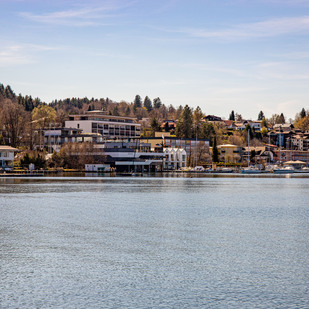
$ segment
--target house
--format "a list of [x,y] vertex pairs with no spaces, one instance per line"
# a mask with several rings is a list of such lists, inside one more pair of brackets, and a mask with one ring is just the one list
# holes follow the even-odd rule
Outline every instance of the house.
[[242,147],[240,146],[228,144],[225,144],[217,146],[218,151],[219,161],[227,163],[237,163],[241,161],[242,157]]
[[304,132],[298,132],[288,137],[286,142],[289,147],[287,148],[303,151],[308,151],[309,149],[309,134],[308,132],[302,133]]
[[249,124],[250,128],[254,129],[254,131],[261,131],[261,121],[258,121],[244,120],[245,121],[237,122],[235,124],[236,129],[240,131],[244,131]]
[[[261,163],[273,162],[274,158],[274,152],[272,151],[271,150],[269,146],[250,146],[248,150],[248,147],[244,147],[242,153],[243,153],[243,157],[242,160],[244,161],[248,161],[248,156],[250,160],[250,158],[252,153],[254,153],[254,158],[252,159],[256,162],[254,163]],[[249,153],[248,151],[249,149]]]
[[205,121],[216,122],[221,122],[222,120],[222,118],[214,115],[208,115],[203,118]]
[[167,132],[168,131],[176,129],[176,122],[173,120],[167,120],[163,121],[163,122],[160,127],[162,130],[166,130],[167,128]]
[[249,123],[250,127],[254,129],[256,131],[261,131],[261,121],[249,121]]
[[275,150],[274,153],[274,161],[282,162],[291,161],[297,161],[297,160],[305,162],[308,166],[309,162],[309,151],[291,150]]
[[186,167],[186,163],[187,159],[186,152],[184,149],[176,148],[164,148],[164,152],[163,167],[164,170],[175,170]]
[[17,151],[18,153],[18,149],[8,146],[0,145],[0,169],[5,170],[9,170],[14,167],[13,166],[14,156]]
[[141,134],[141,124],[137,123],[135,118],[108,115],[102,111],[88,111],[84,114],[78,115],[70,115],[68,121],[65,121],[65,128],[71,128],[82,129],[84,133],[99,133],[103,138],[107,140],[128,139],[132,139],[139,138]]
[[238,127],[234,124],[236,123],[232,120],[225,120],[223,121],[225,125],[226,130],[227,129],[234,130]]
[[294,128],[293,124],[276,124],[273,126],[273,130],[277,132],[289,132],[293,130]]

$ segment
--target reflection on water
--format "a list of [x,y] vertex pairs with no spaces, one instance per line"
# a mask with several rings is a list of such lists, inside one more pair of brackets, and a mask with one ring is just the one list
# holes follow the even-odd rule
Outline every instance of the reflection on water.
[[0,239],[1,277],[0,308],[279,308],[308,308],[309,268],[309,179],[287,178],[124,178],[78,178],[70,178],[0,179]]

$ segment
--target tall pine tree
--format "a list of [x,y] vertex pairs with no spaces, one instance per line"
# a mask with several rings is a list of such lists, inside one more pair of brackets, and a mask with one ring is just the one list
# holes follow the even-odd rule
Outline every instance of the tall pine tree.
[[153,108],[151,99],[147,96],[146,96],[144,100],[144,106],[148,112],[152,110],[152,108]]
[[192,111],[191,109],[187,104],[183,109],[178,119],[176,128],[176,132],[175,132],[177,137],[188,138],[192,138],[193,128],[193,122]]

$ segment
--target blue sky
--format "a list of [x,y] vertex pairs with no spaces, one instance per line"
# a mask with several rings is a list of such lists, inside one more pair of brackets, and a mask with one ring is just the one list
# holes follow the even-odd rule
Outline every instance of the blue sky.
[[143,98],[147,95],[152,99],[159,96],[164,104],[200,106],[205,114],[214,114],[227,118],[232,110],[246,118],[256,119],[261,109],[268,118],[275,113],[284,113],[287,119],[292,118],[304,107],[309,109],[309,0],[151,0],[106,1],[90,0],[86,1],[68,0],[0,0],[0,82],[11,86],[16,93],[28,94],[48,102],[69,97],[109,98],[131,102],[137,93]]

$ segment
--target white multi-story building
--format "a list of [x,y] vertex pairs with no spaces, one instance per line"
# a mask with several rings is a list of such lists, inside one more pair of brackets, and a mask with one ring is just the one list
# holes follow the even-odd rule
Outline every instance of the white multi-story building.
[[164,150],[163,169],[166,170],[176,170],[180,168],[186,167],[186,163],[187,159],[186,151],[184,149],[176,148],[165,148]]
[[137,123],[134,118],[118,116],[114,116],[108,115],[102,111],[89,111],[84,114],[80,115],[70,115],[69,120],[65,122],[65,128],[71,128],[82,129],[84,133],[97,133],[101,134],[104,138],[109,139],[117,139],[140,138],[141,132],[141,125]]

